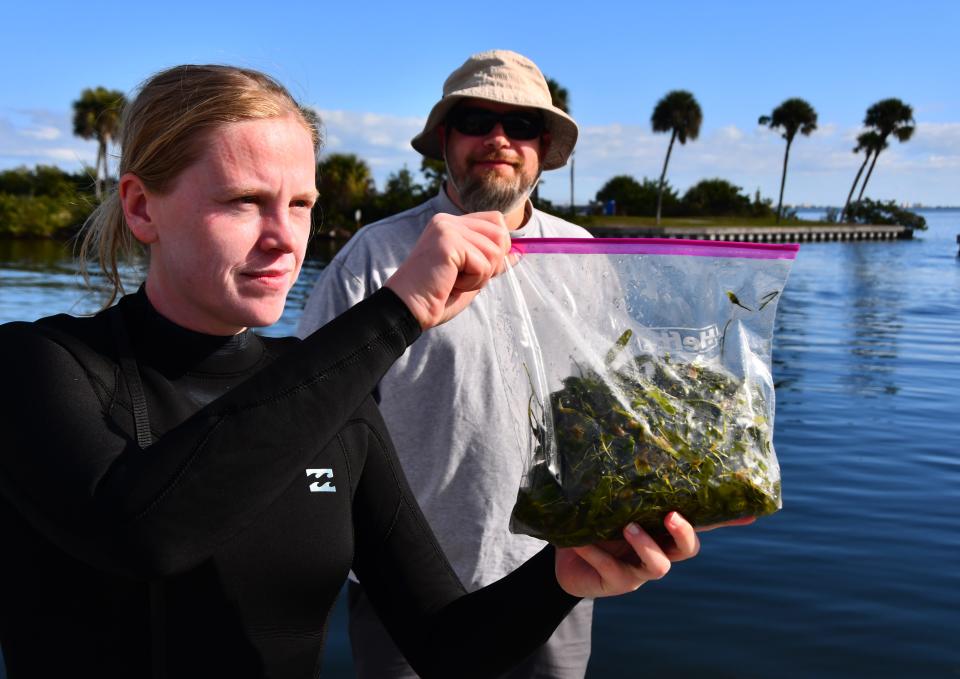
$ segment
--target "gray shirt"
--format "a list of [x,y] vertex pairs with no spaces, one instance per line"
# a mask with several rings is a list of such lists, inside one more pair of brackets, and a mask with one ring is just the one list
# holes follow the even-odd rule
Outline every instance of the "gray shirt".
[[[496,318],[505,286],[485,288],[465,311],[446,324],[426,331],[391,368],[379,385],[380,407],[411,486],[444,551],[465,587],[471,591],[505,576],[542,548],[544,542],[508,531],[508,523],[523,472],[522,452],[514,430],[508,424],[517,408],[526,409],[527,403],[513,403],[502,383],[494,344],[504,338],[496,336]],[[297,332],[303,337],[380,288],[405,259],[430,219],[437,213],[462,214],[442,190],[436,197],[410,210],[362,228],[337,255],[320,276],[306,304]],[[516,237],[590,237],[586,230],[532,208],[527,224],[512,233]]]

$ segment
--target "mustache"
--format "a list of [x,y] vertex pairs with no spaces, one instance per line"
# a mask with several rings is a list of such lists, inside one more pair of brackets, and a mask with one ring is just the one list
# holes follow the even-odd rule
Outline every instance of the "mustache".
[[514,167],[519,167],[523,164],[520,160],[514,157],[498,153],[494,153],[481,156],[474,156],[467,159],[470,165],[487,162],[503,162],[509,164]]

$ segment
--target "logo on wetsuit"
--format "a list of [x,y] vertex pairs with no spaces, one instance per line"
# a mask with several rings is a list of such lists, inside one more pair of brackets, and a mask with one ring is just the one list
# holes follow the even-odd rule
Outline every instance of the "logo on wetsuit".
[[318,481],[312,483],[309,487],[310,492],[336,492],[336,487],[332,484],[333,476],[333,470],[328,468],[323,468],[319,469],[305,469],[307,477],[322,479],[327,478],[331,480],[321,483]]

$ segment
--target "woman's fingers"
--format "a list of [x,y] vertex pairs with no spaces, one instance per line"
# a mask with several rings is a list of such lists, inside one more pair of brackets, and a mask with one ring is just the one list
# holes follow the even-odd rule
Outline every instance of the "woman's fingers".
[[635,563],[634,557],[638,560],[642,575],[647,580],[662,578],[670,571],[671,559],[650,535],[636,524],[631,522],[623,531],[624,538],[633,551],[632,555],[625,551],[625,561],[629,564]]
[[[458,266],[458,273],[453,287],[458,290],[472,290],[481,288],[495,275],[503,269],[503,260],[506,253],[503,244],[498,240],[499,230],[489,230],[481,227],[486,222],[480,222],[475,229],[471,224],[466,224],[458,234],[464,241],[462,252],[463,259]],[[505,240],[509,245],[509,237]]]
[[747,525],[755,520],[751,517],[734,520],[696,529],[679,512],[670,512],[663,521],[668,535],[659,542],[633,522],[623,529],[623,540],[604,542],[572,548],[557,548],[556,569],[558,581],[565,591],[576,596],[595,597],[612,596],[632,591],[649,581],[662,578],[669,572],[672,563],[695,557],[701,551],[697,531],[713,529],[717,527]]
[[698,555],[700,548],[700,543],[694,528],[682,515],[675,511],[669,513],[664,520],[664,525],[673,541],[672,545],[665,546],[664,551],[672,561],[679,561],[688,559]]
[[510,247],[509,232],[501,214],[497,212],[458,216],[443,214],[435,215],[427,225],[410,254],[386,283],[405,303],[425,330],[451,318],[468,304],[474,295],[464,293],[475,292],[484,286],[489,279],[504,268],[503,261]]
[[[463,216],[465,229],[461,232],[467,242],[475,248],[486,260],[486,264],[478,261],[473,264],[483,267],[483,271],[473,272],[468,269],[461,271],[462,276],[473,273],[479,273],[483,275],[483,283],[504,270],[505,266],[505,257],[510,251],[511,239],[502,214],[498,212],[486,212]],[[458,287],[464,283],[458,280]]]
[[634,524],[624,530],[625,541],[613,541],[558,550],[557,563],[557,580],[567,592],[577,596],[597,597],[612,596],[634,591],[648,581],[660,579],[669,572],[672,562],[650,535]]
[[646,564],[639,558],[632,558],[625,556],[616,557],[598,545],[587,545],[568,549],[576,559],[568,559],[570,567],[565,573],[561,571],[558,558],[558,581],[567,592],[576,596],[589,597],[613,596],[634,591],[646,582],[658,576],[646,572]]

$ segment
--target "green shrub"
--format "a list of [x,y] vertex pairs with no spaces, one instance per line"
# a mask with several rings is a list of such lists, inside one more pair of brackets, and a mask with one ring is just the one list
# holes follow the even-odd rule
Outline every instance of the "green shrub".
[[52,237],[65,232],[79,229],[91,210],[90,204],[76,196],[72,199],[66,199],[62,196],[25,196],[5,194],[0,193],[0,236],[13,237]]
[[[610,200],[616,201],[616,215],[645,216],[654,216],[656,211],[659,182],[645,177],[642,182],[638,182],[630,175],[619,175],[610,179],[596,194],[596,200],[602,204],[606,204]],[[668,181],[664,185],[662,211],[662,216],[674,216],[679,213],[680,203],[676,190],[670,186]]]
[[847,221],[864,224],[886,224],[901,225],[917,230],[924,230],[928,227],[924,217],[896,205],[895,201],[873,201],[869,199],[862,199],[861,201],[851,204],[847,210]]

